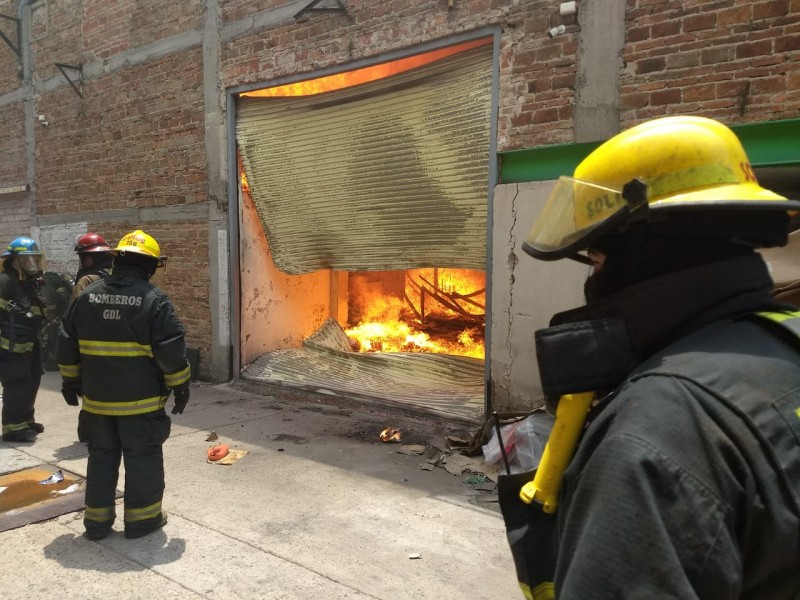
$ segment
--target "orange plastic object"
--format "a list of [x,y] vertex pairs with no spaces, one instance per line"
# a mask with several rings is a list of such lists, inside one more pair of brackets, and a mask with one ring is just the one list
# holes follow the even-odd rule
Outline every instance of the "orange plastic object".
[[225,444],[220,444],[209,447],[207,451],[207,455],[208,459],[212,461],[216,461],[221,459],[228,455],[229,451],[229,445]]

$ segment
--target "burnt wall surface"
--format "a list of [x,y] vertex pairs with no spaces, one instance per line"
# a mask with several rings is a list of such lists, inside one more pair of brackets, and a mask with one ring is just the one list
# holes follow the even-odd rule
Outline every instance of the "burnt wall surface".
[[[800,2],[796,0],[629,0],[579,1],[577,17],[559,16],[559,2],[550,0],[343,0],[347,12],[307,12],[295,19],[311,0],[0,0],[0,14],[23,17],[20,40],[13,19],[3,19],[0,26],[14,44],[0,43],[0,188],[29,184],[31,192],[0,194],[0,216],[16,219],[14,227],[52,231],[63,225],[88,223],[113,239],[131,229],[148,226],[172,259],[162,282],[186,323],[189,344],[201,349],[201,376],[221,380],[230,376],[229,294],[227,233],[227,139],[226,89],[309,75],[324,69],[346,69],[349,63],[422,48],[426,44],[490,27],[499,32],[497,149],[501,151],[602,138],[646,118],[684,112],[716,117],[730,124],[800,117]],[[564,32],[550,38],[547,31],[564,24]],[[62,74],[56,63],[73,67]]]

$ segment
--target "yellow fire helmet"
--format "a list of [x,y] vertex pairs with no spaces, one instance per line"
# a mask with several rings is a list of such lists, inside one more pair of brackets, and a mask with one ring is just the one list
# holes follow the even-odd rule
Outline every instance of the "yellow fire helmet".
[[115,256],[129,252],[146,256],[156,259],[158,267],[163,267],[168,257],[160,255],[160,246],[153,237],[141,230],[137,230],[123,236],[116,247],[109,253]]
[[647,217],[648,211],[665,212],[695,210],[780,210],[793,214],[800,209],[800,202],[787,199],[760,186],[742,146],[734,132],[722,123],[708,118],[689,116],[672,116],[652,120],[633,127],[611,138],[596,149],[577,166],[573,177],[560,177],[522,247],[527,253],[541,260],[555,260],[566,257],[579,258],[577,254],[605,235],[634,220]]

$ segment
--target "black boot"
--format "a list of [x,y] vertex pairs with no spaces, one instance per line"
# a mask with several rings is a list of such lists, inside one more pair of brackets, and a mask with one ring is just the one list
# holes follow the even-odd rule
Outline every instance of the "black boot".
[[28,424],[29,428],[31,429],[38,434],[43,433],[45,429],[43,424],[33,421],[29,421]]
[[160,516],[153,522],[144,527],[138,528],[130,528],[126,525],[125,533],[124,534],[126,538],[131,539],[139,538],[149,534],[162,528],[167,524],[167,513],[162,512]]
[[36,440],[37,434],[33,429],[24,429],[3,433],[2,436],[2,440],[8,442],[32,442]]

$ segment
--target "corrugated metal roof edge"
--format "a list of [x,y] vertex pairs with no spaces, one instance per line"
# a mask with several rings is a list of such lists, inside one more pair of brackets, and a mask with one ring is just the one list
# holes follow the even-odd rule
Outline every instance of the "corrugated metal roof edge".
[[[570,175],[581,160],[602,143],[601,141],[583,143],[542,146],[498,153],[500,168],[500,180],[501,184],[553,180],[562,175]],[[783,120],[731,125],[731,127],[740,139],[754,167],[784,166],[800,164],[800,119]]]

